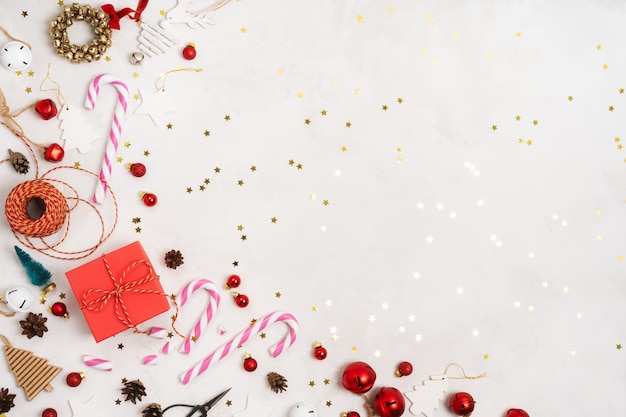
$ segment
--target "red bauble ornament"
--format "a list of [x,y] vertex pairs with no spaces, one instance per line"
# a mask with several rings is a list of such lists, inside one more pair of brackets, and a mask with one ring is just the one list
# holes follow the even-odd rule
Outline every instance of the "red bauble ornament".
[[44,157],[46,161],[51,162],[59,162],[63,160],[64,154],[64,150],[58,143],[53,143],[45,149],[44,153]]
[[182,51],[182,56],[187,60],[193,60],[196,56],[196,51],[194,43],[190,43],[186,45]]
[[459,392],[454,394],[450,397],[449,406],[450,410],[454,413],[460,416],[468,417],[474,410],[475,402],[473,398],[469,393],[463,392]]
[[374,403],[374,408],[380,417],[399,417],[405,412],[405,401],[402,393],[398,389],[391,387],[382,387],[375,396]]
[[244,308],[248,306],[249,302],[249,298],[247,295],[238,293],[234,292],[236,293],[233,293],[233,298],[238,307]]
[[144,164],[140,163],[133,163],[128,165],[128,168],[132,175],[136,177],[142,177],[144,176],[146,172],[146,168]]
[[156,205],[158,201],[158,199],[156,195],[152,193],[147,193],[145,192],[141,194],[141,196],[145,205],[149,207],[152,207]]
[[327,356],[327,352],[326,348],[324,348],[320,342],[316,342],[313,346],[314,348],[313,353],[314,357],[318,360],[324,360]]
[[354,411],[349,411],[351,412],[344,412],[342,413],[342,417],[360,417],[360,414]]
[[241,283],[241,278],[237,275],[232,275],[230,276],[229,276],[225,285],[225,288],[228,290],[239,287]]
[[55,302],[51,307],[50,312],[54,315],[58,317],[67,317],[69,316],[66,305],[62,302]]
[[248,372],[252,372],[256,370],[258,365],[256,360],[249,354],[245,354],[244,357],[243,368]]
[[67,375],[66,380],[67,385],[71,387],[76,387],[80,385],[82,381],[85,377],[85,374],[81,372],[72,372]]
[[407,361],[404,361],[399,364],[397,369],[395,372],[396,376],[400,377],[405,376],[407,376],[411,374],[413,370],[413,367],[411,363]]
[[506,417],[529,417],[529,415],[525,410],[521,409],[509,409],[507,412]]
[[46,408],[42,413],[42,417],[57,417],[57,412],[55,409],[51,408]]
[[37,102],[35,106],[35,110],[38,114],[43,120],[48,120],[56,116],[58,112],[57,107],[54,101],[50,99],[45,99]]
[[342,382],[343,387],[349,391],[356,394],[362,394],[370,390],[374,385],[376,378],[376,374],[372,367],[364,362],[353,362],[346,367],[343,373]]

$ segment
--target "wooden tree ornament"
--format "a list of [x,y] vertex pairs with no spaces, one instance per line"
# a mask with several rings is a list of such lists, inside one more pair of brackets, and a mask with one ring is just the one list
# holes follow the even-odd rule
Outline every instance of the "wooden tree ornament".
[[43,390],[52,391],[53,387],[50,383],[62,370],[62,368],[48,364],[48,360],[34,355],[32,352],[25,350],[13,347],[9,341],[5,336],[0,334],[0,338],[4,343],[4,350],[9,366],[10,371],[15,375],[18,385],[24,389],[28,402],[34,398]]

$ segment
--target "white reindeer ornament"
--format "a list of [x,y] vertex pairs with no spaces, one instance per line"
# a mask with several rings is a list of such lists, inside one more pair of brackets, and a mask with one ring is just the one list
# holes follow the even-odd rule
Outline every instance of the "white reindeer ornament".
[[191,10],[192,0],[178,0],[177,5],[166,13],[166,20],[161,23],[174,24],[183,23],[194,29],[205,28],[215,24],[211,13],[214,12],[230,2],[232,0],[217,0],[211,5],[199,10]]

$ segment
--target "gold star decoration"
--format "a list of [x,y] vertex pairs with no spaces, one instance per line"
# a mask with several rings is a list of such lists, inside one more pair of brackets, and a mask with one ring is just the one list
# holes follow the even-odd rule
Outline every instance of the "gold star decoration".
[[312,305],[312,310],[313,312],[317,312],[318,311],[318,307],[314,305],[313,307]]
[[230,121],[231,119],[230,115],[225,115],[224,120],[226,121]]
[[21,76],[22,75],[22,71],[17,71],[15,72],[17,76]]
[[28,76],[29,77],[33,77],[34,75],[34,71],[30,70],[30,72],[29,70],[27,74]]
[[118,405],[122,404],[121,403],[121,401],[119,398],[115,400],[115,404]]
[[124,345],[121,343],[119,343],[117,347],[120,351],[121,350],[124,348]]
[[276,217],[272,217],[271,219],[271,223],[275,223],[277,222],[277,218]]
[[483,357],[484,360],[488,360],[489,358],[489,354],[484,354]]
[[320,112],[322,116],[326,116],[327,115],[327,111],[324,109],[322,109],[321,112]]
[[497,125],[492,125],[491,128],[494,132],[495,131],[497,130]]
[[247,240],[247,236],[246,235],[242,235],[241,238],[242,241],[246,241]]
[[616,347],[617,350],[621,350],[622,349],[622,345],[621,344],[617,344]]
[[64,5],[64,1],[63,0],[59,0],[57,3],[58,6],[62,6]]
[[167,337],[167,338],[171,338],[169,339],[173,338],[173,332],[168,332]]
[[235,261],[232,262],[232,264],[234,267],[238,267],[239,263],[239,262],[235,260]]
[[206,137],[210,136],[210,131],[206,130],[204,132],[204,136]]
[[252,165],[250,168],[251,171],[253,172],[257,171],[255,170],[257,169],[255,165]]
[[138,100],[142,97],[137,93],[136,92],[133,96],[134,101],[135,100]]
[[111,61],[111,57],[110,56],[106,56],[105,59],[106,62],[110,62]]
[[303,167],[304,166],[300,163],[299,162],[296,166],[298,170],[301,170]]
[[28,12],[26,11],[22,11],[21,13],[22,17],[26,17],[28,16]]
[[28,86],[25,90],[26,93],[30,94],[32,91],[33,90],[29,87]]
[[538,120],[533,120],[532,124],[536,126],[537,125],[539,124]]
[[261,339],[265,339],[266,337],[266,333],[262,332],[261,334],[260,332],[260,337]]
[[331,407],[332,406],[332,402],[330,401],[326,401],[325,405],[328,407]]
[[210,183],[210,179],[209,178],[205,178],[203,182],[205,183],[203,184],[208,184]]
[[139,76],[140,75],[136,72],[133,72],[132,77],[134,78],[138,78]]
[[624,88],[621,88],[618,90],[619,94],[623,94],[624,92]]
[[331,382],[330,381],[327,377],[326,379],[323,380],[325,381],[323,381],[325,385],[327,385]]
[[387,105],[383,105],[382,108],[383,111],[387,111],[388,110],[388,106]]
[[397,99],[397,103],[401,104],[403,103],[403,99],[402,97],[398,97]]
[[304,123],[307,125],[311,124],[310,123],[310,119],[306,118],[308,119],[305,119]]
[[608,110],[611,112],[615,111],[614,110],[614,106],[609,106]]
[[238,182],[237,182],[239,186],[243,186],[244,185],[244,181],[242,180],[238,180]]
[[288,164],[292,166],[296,163],[295,162],[292,158],[291,160],[289,160]]
[[164,9],[160,9],[159,12],[159,13],[161,16],[165,16],[166,12]]
[[66,294],[64,293],[60,293],[59,296],[60,299],[64,299],[66,298]]
[[520,115],[516,115],[515,120],[517,121],[521,121],[521,116]]
[[281,291],[280,293],[279,291],[275,293],[275,298],[280,298],[282,296]]
[[521,32],[516,32],[516,35],[514,35],[518,38],[521,38],[522,34]]
[[123,162],[123,158],[120,156],[119,155],[116,159],[117,162],[119,163]]
[[141,233],[142,230],[141,227],[136,227],[135,230],[136,233]]
[[128,141],[125,141],[124,143],[124,147],[129,148],[131,145],[132,144]]
[[303,92],[299,92],[298,91],[297,96],[302,99],[304,95],[304,94]]
[[187,187],[186,190],[187,193],[192,193],[193,189],[192,191],[192,187]]
[[74,162],[74,167],[79,168],[81,165],[79,161],[75,161],[77,162]]
[[364,23],[364,19],[362,15],[360,14],[358,14],[356,18],[357,18],[358,22],[362,24]]
[[202,184],[202,185],[199,186],[199,190],[201,191],[205,191],[206,187],[206,186]]
[[597,44],[596,46],[596,50],[600,50],[602,49],[602,45],[601,44]]
[[238,231],[243,231],[244,227],[243,225],[238,225],[237,228]]
[[608,64],[603,64],[602,68],[605,70],[608,70],[609,67]]
[[573,101],[573,96],[568,96],[568,101]]
[[342,152],[345,152],[349,149],[345,146],[342,146],[341,149]]
[[220,173],[221,169],[219,167],[215,167],[214,170],[215,173]]
[[146,150],[143,152],[144,156],[149,156],[150,154],[151,153],[147,150]]
[[231,400],[227,400],[226,403],[226,404],[228,407],[232,406],[232,402]]
[[323,203],[321,203],[325,206],[328,206],[330,204],[329,201],[330,200],[323,200]]
[[137,224],[141,222],[141,219],[138,217],[134,217],[132,220],[133,223]]
[[170,123],[169,122],[166,126],[168,130],[171,130],[173,127],[174,126]]
[[349,121],[345,123],[345,126],[348,128],[352,127],[351,126],[351,121],[350,123]]
[[314,387],[315,385],[315,383],[312,379],[310,382],[309,380],[309,385],[310,387]]

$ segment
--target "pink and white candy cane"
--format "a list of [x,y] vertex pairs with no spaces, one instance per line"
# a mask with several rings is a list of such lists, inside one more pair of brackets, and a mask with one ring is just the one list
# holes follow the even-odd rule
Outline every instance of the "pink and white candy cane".
[[194,344],[201,336],[204,330],[211,321],[220,303],[220,297],[216,284],[211,280],[200,278],[191,281],[184,286],[177,298],[179,302],[179,308],[182,308],[196,291],[202,289],[207,291],[209,295],[209,302],[206,310],[194,327],[191,333],[186,339],[180,351],[186,354],[189,354]]
[[116,104],[110,131],[99,176],[100,180],[96,188],[92,201],[95,203],[103,203],[107,188],[106,184],[110,181],[112,170],[112,164],[116,157],[118,145],[121,138],[121,131],[127,109],[129,92],[126,84],[117,77],[107,74],[100,74],[94,78],[89,87],[85,101],[85,107],[89,110],[94,110],[100,91],[101,84],[111,84],[118,90],[118,99]]
[[285,349],[290,347],[295,342],[299,325],[297,318],[290,313],[278,311],[267,315],[250,326],[191,368],[179,376],[182,383],[186,385],[192,380],[207,370],[212,364],[217,362],[226,357],[231,351],[236,350],[239,346],[243,346],[253,334],[257,334],[262,332],[269,326],[278,322],[284,322],[288,327],[288,331],[285,337],[281,339],[278,343],[268,348],[273,358],[279,356]]

